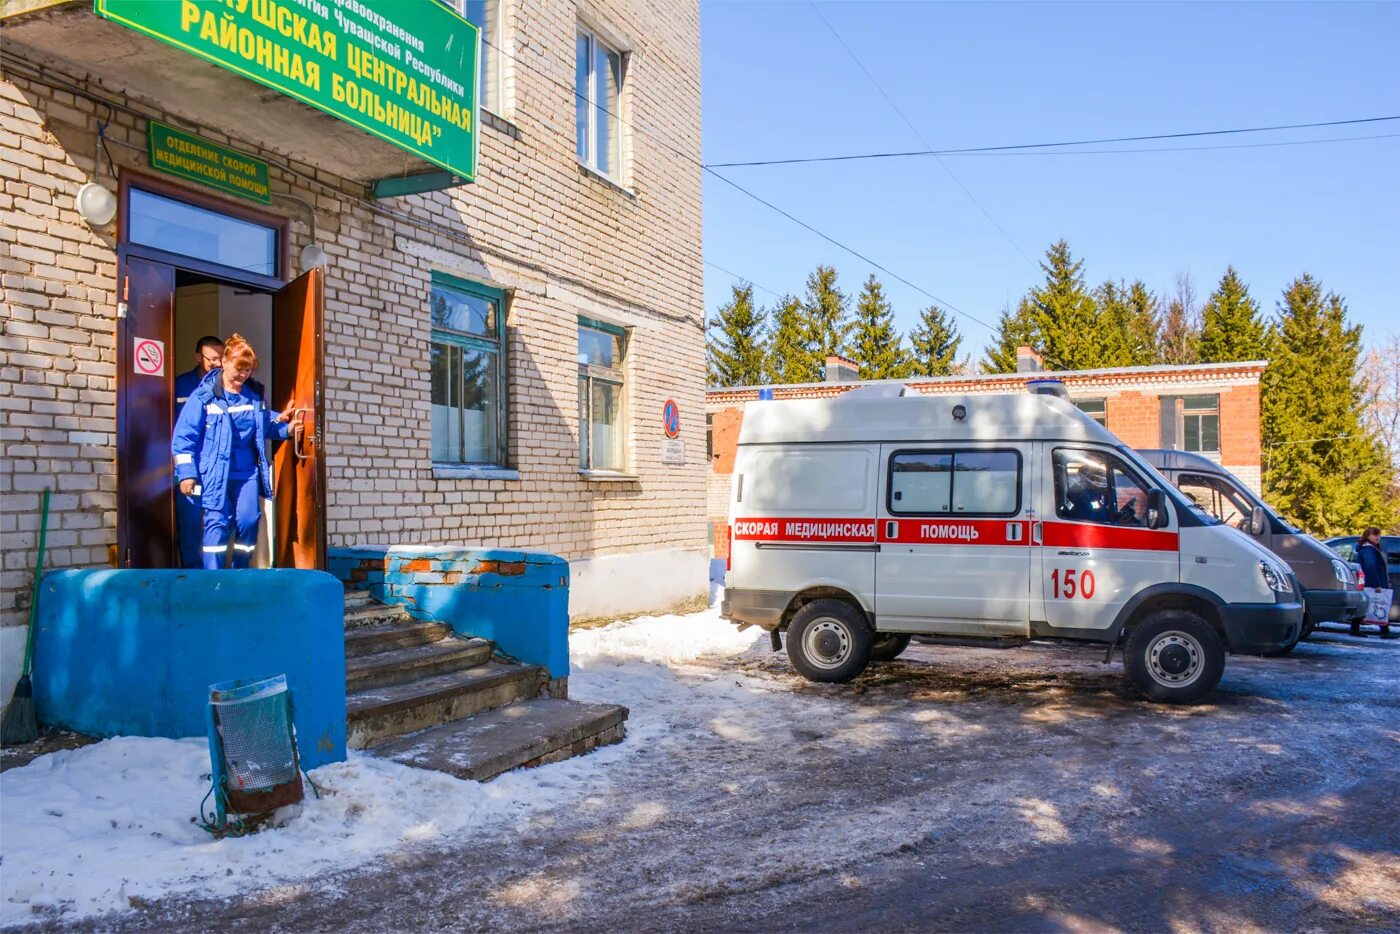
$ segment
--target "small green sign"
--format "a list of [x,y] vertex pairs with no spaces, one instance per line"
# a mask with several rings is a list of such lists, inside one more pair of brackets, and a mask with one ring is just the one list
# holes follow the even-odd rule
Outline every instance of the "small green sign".
[[477,64],[481,31],[437,0],[95,0],[95,13],[284,93],[404,149],[468,182],[476,176]]
[[210,186],[224,192],[266,204],[270,202],[269,175],[268,163],[152,120],[148,124],[149,159],[152,168]]

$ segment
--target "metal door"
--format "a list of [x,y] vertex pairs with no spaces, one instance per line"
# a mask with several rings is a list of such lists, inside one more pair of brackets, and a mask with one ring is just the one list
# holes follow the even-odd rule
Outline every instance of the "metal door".
[[278,446],[274,457],[276,528],[274,542],[274,566],[288,568],[320,569],[325,567],[326,533],[324,522],[324,493],[323,324],[324,287],[322,270],[312,269],[273,295],[274,362],[272,398],[267,402],[281,411],[291,400],[297,410],[292,420],[301,424],[301,435]]
[[165,568],[178,566],[173,509],[173,465],[170,447],[173,421],[173,366],[170,360],[176,275],[173,266],[123,255],[118,286],[117,367],[118,406],[117,417],[118,567]]

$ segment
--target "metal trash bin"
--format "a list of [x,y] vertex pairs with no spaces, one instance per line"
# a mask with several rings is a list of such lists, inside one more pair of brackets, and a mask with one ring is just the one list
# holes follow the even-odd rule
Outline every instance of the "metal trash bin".
[[282,807],[302,801],[304,796],[293,722],[291,697],[285,674],[261,680],[233,680],[210,685],[209,736],[217,828],[224,829],[228,813],[244,815],[266,815]]

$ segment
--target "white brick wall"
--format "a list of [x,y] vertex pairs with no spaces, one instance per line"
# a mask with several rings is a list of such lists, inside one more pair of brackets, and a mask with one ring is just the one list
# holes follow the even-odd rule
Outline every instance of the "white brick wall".
[[[295,162],[221,124],[222,114],[180,114],[179,101],[133,101],[82,73],[49,74],[142,114],[117,111],[109,119],[112,154],[123,169],[144,171],[145,117],[204,123],[201,135],[269,160],[273,190],[314,204],[320,242],[330,257],[326,286],[327,524],[330,546],[370,543],[479,543],[554,551],[568,558],[660,550],[704,550],[706,542],[700,170],[642,133],[630,132],[626,191],[580,171],[574,153],[574,3],[506,3],[507,41],[532,67],[507,61],[508,115],[520,138],[482,122],[479,181],[461,189],[367,205],[360,185]],[[115,364],[116,245],[113,227],[94,232],[73,210],[73,193],[92,176],[95,123],[105,107],[14,69],[0,82],[1,264],[6,312],[0,337],[0,439],[0,534],[4,539],[0,624],[22,623],[37,535],[38,490],[53,486],[49,567],[101,566],[114,559],[116,535]],[[473,480],[435,477],[429,460],[428,289],[433,269],[506,287],[511,293],[507,325],[510,455],[520,480]],[[700,152],[699,29],[696,0],[592,0],[588,15],[631,43],[625,111],[638,126],[686,153]],[[627,399],[633,483],[588,482],[578,475],[575,318],[580,312],[630,326]],[[678,400],[689,463],[681,468],[660,465],[660,408],[667,397]],[[272,207],[293,219],[293,257],[309,239],[305,209],[277,197]]]

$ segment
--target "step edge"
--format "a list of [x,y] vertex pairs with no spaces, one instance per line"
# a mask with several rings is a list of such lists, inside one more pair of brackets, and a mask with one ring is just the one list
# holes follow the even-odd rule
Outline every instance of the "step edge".
[[509,666],[477,680],[447,688],[432,691],[422,694],[412,695],[396,700],[369,703],[355,707],[355,695],[361,692],[348,692],[347,697],[347,723],[354,723],[381,714],[394,713],[460,694],[486,689],[513,682],[519,682],[538,677],[544,670],[539,666]]

